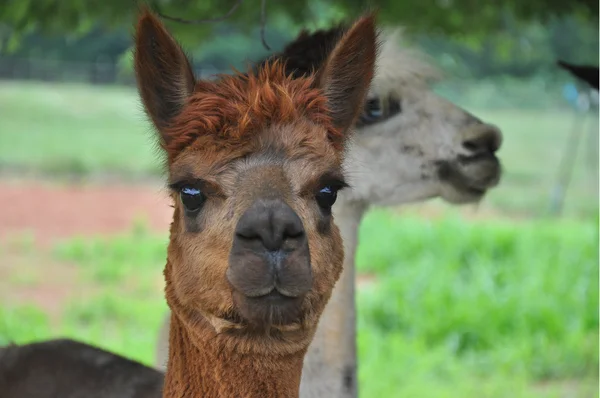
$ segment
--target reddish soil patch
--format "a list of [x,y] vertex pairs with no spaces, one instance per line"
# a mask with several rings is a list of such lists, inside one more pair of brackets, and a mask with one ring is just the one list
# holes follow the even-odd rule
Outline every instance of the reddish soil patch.
[[151,229],[163,232],[167,231],[172,215],[169,198],[165,190],[158,186],[125,184],[97,185],[61,185],[44,183],[37,180],[31,181],[0,181],[0,239],[25,233],[33,233],[36,243],[46,245],[58,239],[76,235],[89,235],[112,234],[130,230],[134,221],[142,218]]

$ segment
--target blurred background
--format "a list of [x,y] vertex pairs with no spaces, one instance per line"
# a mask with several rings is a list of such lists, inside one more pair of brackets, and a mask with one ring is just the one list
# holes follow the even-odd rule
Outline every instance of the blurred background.
[[[292,1],[240,2],[228,0],[208,1],[161,0],[151,4],[154,9],[173,17],[222,19],[193,24],[171,21],[166,24],[192,56],[198,76],[229,73],[284,47],[302,28],[321,29],[359,14],[367,6],[378,6],[382,25],[403,27],[407,44],[424,52],[447,75],[433,90],[504,131],[504,144],[499,153],[504,169],[503,181],[477,206],[452,207],[439,200],[397,208],[371,210],[361,226],[358,257],[359,377],[360,397],[598,397],[598,93],[556,65],[557,60],[597,66],[599,55],[598,1],[512,0],[485,2],[470,0]],[[132,73],[131,37],[136,5],[118,0],[60,1],[0,0],[0,346],[66,335],[153,365],[158,328],[167,308],[163,296],[163,267],[171,213],[153,133],[141,110]]]

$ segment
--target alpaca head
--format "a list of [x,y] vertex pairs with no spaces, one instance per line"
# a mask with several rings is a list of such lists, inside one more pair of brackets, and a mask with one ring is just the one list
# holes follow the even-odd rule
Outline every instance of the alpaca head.
[[[488,191],[497,185],[501,177],[501,166],[497,154],[502,142],[502,132],[495,126],[481,120],[467,111],[436,94],[431,84],[442,76],[440,72],[427,61],[423,54],[401,42],[401,29],[380,31],[380,46],[376,62],[376,70],[362,111],[355,125],[356,129],[350,149],[347,153],[344,166],[353,189],[344,193],[340,199],[367,206],[372,205],[387,206],[439,197],[451,203],[470,203],[480,201]],[[340,34],[347,30],[346,24],[313,32],[304,31],[280,53],[268,58],[284,59],[289,72],[299,77],[309,74],[323,63]]]
[[426,55],[404,43],[402,31],[397,30],[381,32],[381,48],[377,61],[377,72],[373,78],[364,109],[357,122],[357,128],[355,136],[356,150],[349,154],[346,159],[348,174],[354,189],[348,194],[355,200],[361,200],[373,205],[395,205],[438,197],[448,202],[457,204],[478,202],[500,182],[502,172],[500,160],[497,155],[503,140],[502,132],[495,126],[480,119],[466,110],[442,97],[433,90],[432,84],[442,78],[442,73],[428,62]]
[[290,352],[307,347],[322,311],[340,274],[343,261],[342,241],[331,212],[338,191],[346,185],[342,167],[345,143],[360,112],[374,71],[376,36],[373,16],[363,17],[342,37],[321,69],[312,76],[296,79],[286,76],[284,65],[277,62],[268,63],[253,73],[221,76],[215,81],[196,81],[186,55],[157,18],[145,11],[140,18],[136,32],[135,65],[139,91],[146,111],[156,128],[167,161],[168,181],[174,203],[174,215],[166,270],[167,299],[174,313],[190,325],[209,324],[222,340],[239,350],[248,352],[267,351]]

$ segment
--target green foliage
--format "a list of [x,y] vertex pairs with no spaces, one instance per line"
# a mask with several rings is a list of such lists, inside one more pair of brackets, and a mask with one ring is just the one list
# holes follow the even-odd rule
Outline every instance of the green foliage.
[[[303,0],[285,2],[267,1],[267,16],[288,15],[296,25],[304,25],[320,18],[325,7],[332,10],[332,14],[355,16],[372,6],[380,9],[380,20],[385,23],[396,23],[400,20],[410,22],[413,28],[431,32],[462,33],[466,30],[473,32],[493,32],[502,26],[503,13],[508,12],[520,19],[543,18],[553,15],[570,14],[574,13],[598,20],[598,2],[594,0],[532,0],[527,2],[512,0],[482,3],[471,0],[440,1],[436,0],[401,2],[394,0],[337,0],[333,1]],[[20,0],[5,2],[0,10],[0,22],[12,27],[18,33],[36,30],[51,32],[85,32],[95,24],[115,27],[129,25],[133,22],[138,7],[137,2],[114,0],[59,0]],[[166,0],[159,2],[150,2],[153,8],[169,16],[192,19],[221,17],[229,11],[236,0],[192,2],[185,0]],[[243,2],[228,20],[243,28],[258,26],[261,3],[255,0]],[[196,35],[205,35],[211,30],[211,24],[203,24],[192,27]],[[178,30],[187,30],[179,23]]]
[[[486,361],[503,363],[507,354],[519,357],[520,365],[537,377],[554,377],[557,373],[577,376],[597,365],[597,350],[592,349],[597,342],[598,309],[598,234],[597,225],[566,222],[514,222],[487,220],[483,223],[467,224],[457,218],[434,222],[410,218],[397,218],[391,221],[388,212],[374,213],[362,229],[361,240],[370,242],[376,234],[380,249],[373,244],[365,243],[359,252],[357,262],[360,270],[388,274],[373,294],[365,296],[369,324],[378,323],[380,331],[390,333],[399,332],[410,338],[419,338],[429,345],[442,345],[455,355],[469,357],[476,354],[486,354]],[[478,372],[488,372],[489,363],[476,363]],[[509,344],[515,352],[493,352],[498,346],[505,350]],[[536,345],[524,341],[531,335],[536,335]],[[566,355],[566,348],[574,351]]]
[[[375,286],[361,290],[359,296],[361,385],[364,396],[412,396],[401,392],[423,383],[422,377],[435,377],[434,386],[450,388],[453,393],[444,396],[462,396],[467,393],[455,387],[456,380],[494,385],[498,378],[516,381],[567,378],[592,380],[598,375],[598,228],[596,223],[554,222],[541,221],[531,222],[500,221],[492,219],[471,223],[452,217],[431,221],[405,216],[391,217],[388,211],[373,211],[362,225],[357,263],[359,271],[384,276]],[[489,392],[491,396],[506,396],[501,393]],[[390,377],[380,377],[385,368]]]
[[[598,63],[598,21],[592,17],[587,18],[577,13],[557,16],[549,16],[523,20],[508,7],[502,7],[488,2],[477,7],[477,18],[467,15],[472,11],[456,8],[445,9],[439,6],[432,8],[432,4],[395,2],[382,6],[380,16],[385,25],[402,25],[410,31],[411,37],[451,75],[478,79],[489,76],[508,75],[519,77],[543,76],[548,81],[567,74],[556,66],[556,60],[561,59],[576,63]],[[293,39],[301,28],[311,29],[328,27],[347,18],[357,4],[338,5],[311,0],[309,8],[292,13],[286,11],[270,13],[264,37],[272,50],[264,48],[260,39],[260,30],[256,13],[245,14],[246,22],[242,23],[235,18],[216,23],[192,25],[168,21],[168,26],[193,56],[196,66],[210,67],[212,72],[229,71],[231,66],[244,69],[248,61],[256,61],[281,48]],[[100,18],[89,23],[89,28],[76,30],[56,29],[50,31],[35,29],[21,37],[10,22],[5,25],[0,24],[0,50],[5,64],[14,59],[31,58],[44,60],[44,66],[57,60],[84,62],[91,63],[101,61],[119,69],[118,81],[133,81],[132,65],[123,62],[130,54],[133,13],[129,22],[116,22],[112,27]],[[210,11],[211,5],[204,2],[202,7],[191,10],[186,14],[171,14],[189,16]],[[461,29],[448,31],[445,23],[457,24]],[[484,21],[487,17],[497,20],[494,25]],[[53,75],[60,75],[60,67],[54,69]],[[437,12],[441,15],[439,22],[428,20],[437,18]],[[412,12],[419,14],[419,18],[409,17]],[[250,3],[244,3],[234,16]],[[483,21],[482,27],[476,27]]]
[[572,16],[551,19],[547,21],[533,21],[525,24],[518,22],[513,16],[505,15],[502,29],[492,35],[466,35],[459,39],[451,39],[443,35],[418,35],[415,40],[423,50],[437,60],[448,75],[479,79],[487,77],[508,76],[515,78],[535,78],[549,82],[560,79],[564,80],[569,74],[556,66],[557,59],[566,60],[575,63],[597,65],[599,42],[597,23],[588,22]]
[[76,263],[84,269],[89,277],[94,281],[109,285],[121,281],[124,277],[141,273],[136,283],[146,283],[145,277],[152,277],[152,271],[160,270],[164,264],[166,256],[165,250],[168,240],[166,236],[157,236],[149,234],[144,224],[138,224],[131,234],[114,237],[108,241],[101,238],[94,239],[84,238],[74,238],[65,243],[57,245],[54,252],[60,260]]
[[47,337],[51,329],[49,320],[46,314],[40,309],[30,305],[24,305],[15,307],[3,305],[0,308],[0,347],[12,343],[25,343],[30,341],[43,339]]
[[[115,31],[96,28],[83,34],[68,32],[64,34],[45,35],[41,34],[31,34],[23,36],[20,40],[19,46],[5,51],[4,57],[9,58],[13,57],[18,58],[28,57],[49,60],[61,60],[69,62],[92,62],[103,58],[111,60],[117,57],[130,46],[131,38],[129,33],[123,29]],[[0,54],[3,49],[0,40]]]

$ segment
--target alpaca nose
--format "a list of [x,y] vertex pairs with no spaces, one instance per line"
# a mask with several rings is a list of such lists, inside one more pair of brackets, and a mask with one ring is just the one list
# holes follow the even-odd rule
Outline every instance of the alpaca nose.
[[469,151],[471,155],[475,156],[480,155],[488,155],[496,153],[502,144],[502,135],[500,130],[496,126],[485,124],[479,126],[481,126],[469,132],[468,137],[465,137],[462,143],[463,147]]
[[312,273],[308,240],[301,219],[286,203],[280,200],[260,199],[251,205],[238,220],[226,275],[233,288],[246,297],[259,298],[274,292],[289,298],[297,298],[307,293],[312,287]]
[[269,200],[257,200],[251,207],[247,209],[238,222],[235,234],[236,243],[252,248],[257,249],[262,248],[275,256],[274,252],[294,250],[305,240],[305,231],[301,220],[297,214],[284,202],[278,199],[271,199]]

